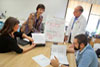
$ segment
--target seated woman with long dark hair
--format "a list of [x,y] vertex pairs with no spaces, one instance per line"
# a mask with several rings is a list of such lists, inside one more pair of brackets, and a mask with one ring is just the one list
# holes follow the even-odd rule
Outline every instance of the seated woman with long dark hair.
[[[19,22],[16,18],[13,17],[9,17],[5,22],[3,27],[0,31],[0,53],[4,53],[12,51],[15,51],[17,53],[23,53],[28,51],[35,47],[35,44],[33,43],[33,39],[25,34],[20,32],[17,32],[19,25],[18,26]],[[26,38],[32,42],[32,45],[28,46],[30,47],[24,48],[20,48],[17,43],[16,37],[21,37]]]

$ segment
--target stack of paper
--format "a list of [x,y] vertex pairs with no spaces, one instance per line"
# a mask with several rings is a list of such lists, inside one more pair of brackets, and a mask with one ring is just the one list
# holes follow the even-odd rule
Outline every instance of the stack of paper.
[[42,67],[44,67],[50,64],[50,60],[48,58],[41,54],[42,55],[39,55],[31,58],[34,60]]
[[32,33],[32,37],[34,41],[34,43],[39,44],[45,44],[45,34],[39,33]]
[[69,64],[67,59],[66,52],[66,45],[52,45],[51,50],[51,59],[54,59],[54,56],[58,59],[61,64],[69,65],[67,64]]

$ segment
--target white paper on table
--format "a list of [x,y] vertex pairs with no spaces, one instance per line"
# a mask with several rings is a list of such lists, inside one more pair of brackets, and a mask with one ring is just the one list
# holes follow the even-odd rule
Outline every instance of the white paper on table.
[[100,43],[95,43],[94,46],[94,50],[97,50],[99,48],[100,50]]
[[50,59],[54,59],[54,56],[58,59],[61,64],[65,64],[68,65],[69,64],[68,61],[66,54],[66,47],[68,46],[64,45],[52,45],[51,50],[51,55]]
[[44,67],[50,64],[50,60],[48,58],[41,54],[42,55],[39,55],[31,58],[34,60],[42,67]]
[[34,41],[34,43],[39,44],[45,44],[45,34],[39,33],[32,33],[32,37]]

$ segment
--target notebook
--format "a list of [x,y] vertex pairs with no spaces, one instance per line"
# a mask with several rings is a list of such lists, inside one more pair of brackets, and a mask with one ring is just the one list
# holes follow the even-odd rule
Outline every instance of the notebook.
[[65,65],[69,65],[68,58],[67,60],[66,50],[67,46],[65,45],[52,45],[51,48],[51,55],[50,59],[55,59],[54,56],[60,61],[58,62]]

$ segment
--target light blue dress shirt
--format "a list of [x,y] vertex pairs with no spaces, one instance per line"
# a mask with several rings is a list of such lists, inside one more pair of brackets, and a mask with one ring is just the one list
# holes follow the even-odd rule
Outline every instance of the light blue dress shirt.
[[79,51],[78,50],[76,57],[77,55],[76,59],[77,67],[98,67],[98,61],[97,56],[94,50],[91,45],[88,44],[81,52]]

